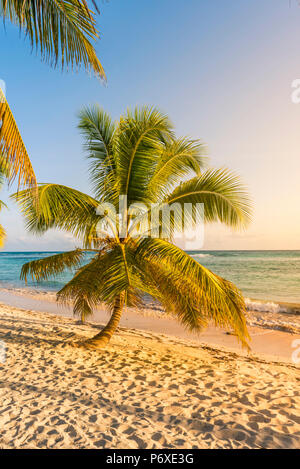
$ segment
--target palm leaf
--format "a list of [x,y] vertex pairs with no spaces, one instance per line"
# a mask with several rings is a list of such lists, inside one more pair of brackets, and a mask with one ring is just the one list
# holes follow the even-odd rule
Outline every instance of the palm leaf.
[[236,228],[245,226],[251,221],[251,204],[245,188],[241,182],[239,177],[225,169],[209,170],[200,176],[191,179],[181,184],[170,194],[165,198],[164,202],[170,205],[176,203],[180,204],[189,203],[195,204],[200,203],[204,204],[204,216],[206,222],[214,222],[219,221],[231,227]]
[[39,49],[43,60],[56,66],[60,59],[63,68],[65,66],[78,67],[83,64],[85,68],[93,70],[96,75],[105,79],[105,73],[91,42],[98,38],[98,33],[95,27],[95,23],[94,14],[88,9],[86,1],[74,0],[28,0],[24,1],[16,0],[0,0],[0,14],[4,19],[8,18],[12,22],[18,25],[22,31],[23,30],[30,40],[31,46]]
[[[175,214],[171,212],[171,232],[186,227],[192,220],[177,221],[177,215],[185,204],[204,204],[205,221],[211,222],[220,221],[232,227],[244,226],[250,220],[250,203],[246,192],[238,177],[226,170],[209,170],[203,173],[203,148],[200,143],[185,138],[175,140],[169,120],[157,110],[148,108],[136,109],[122,117],[115,127],[110,118],[99,107],[84,109],[80,115],[80,128],[85,138],[85,145],[91,164],[91,178],[98,200],[68,187],[54,184],[38,185],[38,205],[33,190],[23,191],[13,197],[20,204],[29,229],[36,233],[42,233],[50,228],[63,229],[81,238],[85,247],[94,246],[97,253],[89,263],[79,268],[74,276],[57,294],[57,300],[63,303],[73,303],[74,314],[80,314],[83,319],[94,311],[100,303],[104,302],[110,310],[118,313],[111,325],[116,325],[120,315],[120,307],[115,308],[121,297],[126,305],[140,305],[143,293],[149,294],[161,302],[167,312],[173,315],[190,330],[200,331],[211,322],[218,326],[233,330],[243,345],[248,346],[248,335],[245,318],[245,305],[242,295],[234,285],[200,265],[183,251],[163,239],[143,238],[141,234],[135,235],[136,227],[143,224],[144,218],[149,218],[149,203],[156,201],[158,209],[176,205]],[[102,217],[95,212],[100,201],[113,202],[112,213],[115,209],[117,195],[127,195],[126,220],[130,222],[125,236],[119,232],[121,224],[116,221],[116,226],[106,238],[97,237],[97,226]],[[54,263],[46,268],[39,264],[24,267],[23,278],[31,273],[37,278],[45,278],[66,265]],[[195,176],[177,186],[179,181],[190,176]],[[132,204],[139,208],[136,214],[131,210]],[[163,217],[159,217],[158,224],[160,228]]]
[[25,146],[12,113],[3,92],[0,87],[0,150],[2,165],[6,165],[10,181],[12,181],[18,176],[18,187],[23,186],[31,186],[36,184],[36,178]]
[[78,127],[83,135],[85,142],[84,147],[90,160],[90,178],[96,198],[100,201],[112,201],[116,199],[118,195],[117,190],[117,181],[116,168],[113,147],[113,139],[115,130],[115,126],[112,121],[109,115],[102,110],[98,105],[93,107],[82,109],[79,115],[79,123]]
[[172,139],[166,140],[162,146],[161,153],[156,166],[154,174],[150,180],[148,189],[151,200],[158,201],[162,200],[166,194],[178,181],[191,175],[200,175],[201,171],[206,166],[206,148],[201,142],[188,139],[189,138],[182,138],[178,139]]
[[[64,230],[72,234],[77,237],[83,237],[87,247],[91,244],[89,240],[96,236],[96,227],[100,217],[96,214],[96,210],[99,204],[97,200],[81,192],[62,185],[52,184],[40,184],[36,190],[24,190],[11,196],[20,206],[26,221],[26,226],[29,231],[39,234],[43,233],[50,228],[56,228]],[[36,205],[36,197],[38,201]]]
[[160,300],[167,311],[174,315],[190,330],[200,330],[212,320],[218,327],[232,328],[243,345],[247,347],[248,334],[244,315],[246,308],[242,295],[232,283],[216,275],[198,263],[178,247],[164,240],[147,238],[141,241],[136,252],[136,261],[142,271],[147,272],[160,294]]
[[116,298],[125,293],[125,303],[130,306],[135,306],[139,304],[141,300],[138,288],[140,285],[138,276],[134,271],[134,266],[129,249],[123,245],[117,243],[113,246],[104,250],[89,263],[78,270],[75,276],[58,292],[57,297],[58,301],[65,304],[73,303],[76,307],[77,314],[81,314],[80,307],[85,308],[87,303],[91,311],[95,309],[99,303],[104,302],[110,309],[113,308]]
[[75,302],[74,305],[73,310],[75,317],[76,315],[81,317],[81,321],[83,322],[89,317],[93,315],[93,311],[89,304],[88,300],[86,299],[84,295],[82,297],[78,297]]
[[4,244],[4,243],[6,236],[6,232],[3,226],[0,223],[0,246],[1,248]]
[[[3,159],[0,155],[0,188],[3,186],[5,179],[9,177],[9,169],[7,163],[4,158]],[[4,242],[6,237],[6,232],[3,226],[1,224],[0,226],[0,247],[4,246]],[[7,206],[4,202],[0,200],[0,212],[3,208],[7,208]]]
[[20,278],[27,282],[29,274],[33,280],[39,282],[43,280],[48,280],[48,279],[61,273],[67,269],[70,270],[74,269],[83,259],[84,251],[80,249],[78,249],[71,251],[62,253],[26,263],[22,266]]
[[128,204],[139,202],[149,202],[145,190],[154,171],[161,151],[161,144],[162,140],[172,136],[171,124],[167,116],[163,114],[154,108],[142,107],[144,108],[136,108],[132,113],[129,109],[126,115],[121,117],[115,140],[114,149],[116,153],[117,169],[119,184],[119,193],[128,197]]

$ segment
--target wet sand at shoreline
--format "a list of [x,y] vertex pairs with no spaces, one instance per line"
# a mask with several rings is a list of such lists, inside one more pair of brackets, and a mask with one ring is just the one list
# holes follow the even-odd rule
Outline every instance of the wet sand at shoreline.
[[[292,355],[295,351],[294,342],[300,339],[300,315],[296,315],[291,319],[289,315],[275,313],[247,312],[247,321],[252,340],[250,344],[252,352],[262,354],[267,358],[274,360],[284,361],[292,363]],[[173,317],[166,316],[158,305],[151,302],[142,309],[129,308],[125,311],[121,320],[121,326],[140,329],[156,333],[161,333],[203,344],[226,348],[246,355],[246,353],[237,341],[235,336],[229,335],[225,331],[211,326],[199,334],[192,334],[184,329]],[[0,290],[0,301],[13,307],[19,307],[29,309],[33,311],[42,311],[66,317],[73,318],[72,308],[63,308],[55,303],[56,296],[54,292],[33,291],[24,296],[24,290],[7,291]],[[100,324],[108,321],[108,315],[105,308],[99,308],[90,320]],[[283,317],[281,321],[277,318]]]

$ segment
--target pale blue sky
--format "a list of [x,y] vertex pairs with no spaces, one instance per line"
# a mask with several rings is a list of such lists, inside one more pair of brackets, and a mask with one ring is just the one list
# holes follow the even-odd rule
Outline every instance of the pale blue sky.
[[[214,226],[206,229],[204,249],[300,249],[300,105],[293,104],[290,98],[292,81],[300,76],[300,9],[296,1],[280,0],[111,0],[102,4],[98,24],[102,37],[96,48],[107,74],[108,82],[106,87],[83,71],[76,73],[63,73],[58,69],[54,70],[40,60],[16,29],[7,24],[6,31],[0,26],[0,78],[6,81],[8,101],[14,113],[40,182],[56,182],[72,186],[85,191],[89,190],[81,139],[76,127],[76,114],[83,105],[97,102],[116,118],[128,106],[139,104],[156,105],[169,114],[178,133],[201,139],[208,144],[212,166],[227,166],[241,174],[251,193],[255,204],[254,221],[246,233],[233,234],[228,230]],[[50,233],[40,238],[34,238],[26,233],[16,207],[10,204],[10,210],[1,213],[1,223],[7,228],[8,236],[5,250],[62,250],[74,246],[74,240],[62,234]],[[7,200],[7,191],[2,191],[2,199]]]

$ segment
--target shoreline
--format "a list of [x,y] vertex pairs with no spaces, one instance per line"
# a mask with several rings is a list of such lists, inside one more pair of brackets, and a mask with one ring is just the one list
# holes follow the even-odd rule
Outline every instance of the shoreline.
[[[199,346],[205,345],[212,346],[243,355],[248,354],[241,346],[235,336],[222,329],[210,326],[200,333],[192,333],[186,330],[174,317],[166,315],[160,306],[149,302],[144,308],[125,308],[121,319],[120,326],[152,333],[164,334],[176,340],[186,340]],[[248,312],[247,317],[248,328],[251,338],[251,354],[257,354],[267,360],[280,361],[291,364],[294,350],[293,345],[295,341],[300,340],[300,317],[297,317],[298,321],[295,325],[276,313]],[[20,309],[43,314],[50,314],[55,317],[72,319],[79,325],[79,318],[74,318],[72,308],[58,306],[55,300],[55,294],[43,293],[36,290],[30,295],[24,295],[22,291],[2,290],[0,292],[0,306]],[[107,323],[109,316],[105,308],[101,306],[87,322],[87,325],[97,326]]]
[[300,414],[300,402],[298,386],[299,368],[290,364],[267,361],[255,355],[246,355],[157,333],[121,326],[106,348],[92,351],[71,346],[75,342],[93,336],[99,329],[99,323],[80,325],[72,318],[0,305],[0,339],[6,343],[6,361],[0,365],[1,384],[0,389],[1,402],[0,413],[0,448],[108,448],[112,449],[161,448],[299,448],[300,442],[299,422]]
[[[246,318],[249,326],[257,326],[266,329],[277,330],[296,334],[300,334],[300,305],[293,303],[276,303],[269,300],[261,300],[245,298],[247,309]],[[25,307],[25,309],[33,309],[37,311],[45,309],[48,312],[61,314],[62,310],[66,316],[72,315],[71,308],[56,306],[56,291],[44,290],[32,287],[22,288],[5,286],[0,289],[0,302],[13,306]],[[145,305],[139,308],[139,312],[146,316],[152,316],[156,318],[162,318],[166,317],[163,308],[157,303],[153,299],[145,301]],[[100,306],[99,310],[105,309]]]
[[[271,299],[264,299],[253,297],[249,297],[244,295],[247,307],[249,307],[249,311],[266,312],[281,312],[287,314],[291,314],[300,315],[300,303],[294,302],[283,301]],[[49,289],[32,286],[20,286],[9,284],[4,283],[0,284],[0,291],[6,292],[10,292],[14,294],[22,295],[26,297],[39,298],[46,298],[50,300],[55,300],[56,290],[49,290]],[[255,309],[255,307],[259,308],[261,309]]]

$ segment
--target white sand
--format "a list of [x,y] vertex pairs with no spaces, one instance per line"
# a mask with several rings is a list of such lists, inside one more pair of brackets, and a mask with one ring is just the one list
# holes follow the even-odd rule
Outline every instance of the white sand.
[[2,305],[0,309],[0,339],[6,344],[6,360],[0,367],[0,448],[230,448],[300,448],[300,372],[296,366],[281,363],[269,362],[257,356],[243,356],[160,334],[121,328],[105,350],[93,351],[72,347],[70,343],[95,334],[100,326],[94,325],[78,325],[73,319],[54,316],[50,314],[27,311]]
[[[252,351],[270,359],[292,363],[293,342],[300,339],[300,315],[255,312],[249,311],[247,315],[247,321],[252,340],[251,345]],[[145,330],[151,332],[168,334],[183,339],[192,340],[199,344],[204,344],[221,347],[242,353],[244,352],[234,336],[226,334],[224,330],[213,327],[209,327],[200,334],[192,334],[184,329],[175,318],[166,315],[160,306],[152,302],[148,302],[143,308],[130,308],[124,311],[121,320],[121,326]],[[12,306],[39,312],[40,311],[73,318],[73,308],[62,308],[57,305],[55,292],[45,292],[37,290],[19,289],[2,289],[0,291],[0,302]],[[102,324],[108,321],[107,311],[103,305],[93,314],[93,321]]]

